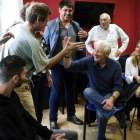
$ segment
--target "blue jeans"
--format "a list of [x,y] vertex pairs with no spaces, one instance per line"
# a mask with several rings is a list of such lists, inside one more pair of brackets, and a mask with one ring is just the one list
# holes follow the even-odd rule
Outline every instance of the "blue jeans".
[[58,121],[57,120],[57,115],[59,104],[59,99],[64,89],[65,91],[65,97],[67,109],[67,115],[69,116],[73,116],[75,113],[75,108],[74,104],[75,92],[76,76],[78,74],[71,72],[69,72],[64,68],[65,67],[59,64],[57,64],[51,69],[53,84],[51,91],[49,103],[50,113],[50,122]]
[[95,106],[96,110],[97,123],[98,127],[98,132],[97,139],[99,140],[103,140],[105,137],[106,128],[108,120],[113,116],[116,111],[118,111],[118,110],[114,105],[113,107],[110,111],[104,110],[103,107],[105,104],[101,104],[105,99],[109,99],[112,94],[113,93],[108,93],[107,95],[103,96],[93,89],[89,88],[86,88],[83,93],[84,93],[85,98],[89,101],[89,103],[93,104]]

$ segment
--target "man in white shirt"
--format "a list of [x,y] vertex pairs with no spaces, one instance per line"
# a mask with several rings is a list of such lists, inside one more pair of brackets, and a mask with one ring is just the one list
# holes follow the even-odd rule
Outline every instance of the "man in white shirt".
[[[91,43],[89,42],[93,41],[94,42],[94,46],[96,46],[97,41],[100,40],[105,40],[110,43],[111,47],[111,52],[109,56],[111,58],[115,60],[118,60],[120,55],[124,52],[127,47],[129,40],[129,38],[122,29],[115,24],[109,24],[111,23],[111,19],[109,14],[105,13],[104,13],[100,15],[100,20],[99,18],[100,25],[95,26],[89,31],[87,40],[86,40],[85,44],[87,49],[90,54],[93,54],[94,50],[92,47]],[[121,38],[122,45],[119,49],[118,46],[118,39]]]

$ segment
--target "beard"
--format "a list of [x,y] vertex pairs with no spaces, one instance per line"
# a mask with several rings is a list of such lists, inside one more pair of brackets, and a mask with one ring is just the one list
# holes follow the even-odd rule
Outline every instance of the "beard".
[[21,79],[21,76],[20,78],[16,84],[15,87],[20,87],[22,84],[24,80]]

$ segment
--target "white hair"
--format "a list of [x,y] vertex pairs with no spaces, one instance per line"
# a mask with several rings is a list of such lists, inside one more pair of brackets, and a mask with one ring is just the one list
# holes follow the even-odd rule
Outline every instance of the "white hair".
[[111,46],[107,41],[103,40],[99,40],[96,45],[101,45],[103,49],[104,54],[107,54],[111,52]]

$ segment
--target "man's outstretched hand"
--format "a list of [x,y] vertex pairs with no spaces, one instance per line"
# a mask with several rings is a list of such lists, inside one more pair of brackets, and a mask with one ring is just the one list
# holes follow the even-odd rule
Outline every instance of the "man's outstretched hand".
[[82,50],[86,47],[85,46],[84,42],[79,42],[73,43],[69,42],[71,41],[71,37],[68,37],[66,36],[63,41],[63,48],[68,50],[68,52],[73,51],[84,51]]

